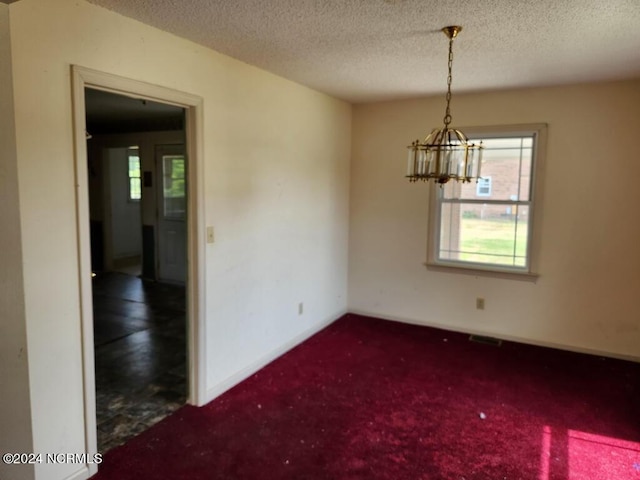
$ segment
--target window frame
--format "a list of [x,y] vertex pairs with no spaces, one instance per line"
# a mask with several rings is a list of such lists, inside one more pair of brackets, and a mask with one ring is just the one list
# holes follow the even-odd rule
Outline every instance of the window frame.
[[[526,266],[522,267],[455,260],[439,259],[438,255],[440,248],[441,226],[441,220],[440,216],[443,192],[439,185],[435,184],[430,185],[427,257],[426,267],[433,270],[477,274],[510,278],[535,280],[539,276],[538,267],[538,257],[540,240],[541,198],[542,183],[541,179],[544,166],[544,159],[546,150],[547,124],[542,123],[538,124],[474,127],[461,128],[470,139],[495,138],[510,138],[522,136],[533,136],[530,200],[522,203],[529,205],[526,259]],[[521,203],[517,200],[505,203]]]
[[[127,164],[127,201],[133,203],[140,203],[142,198],[142,191],[143,187],[142,176],[142,160],[140,154],[140,150],[139,146],[132,146],[127,148],[126,152]],[[138,157],[139,170],[140,176],[131,176],[131,170],[130,165],[131,157]],[[131,179],[137,179],[139,183],[140,187],[140,198],[133,198],[132,196]]]

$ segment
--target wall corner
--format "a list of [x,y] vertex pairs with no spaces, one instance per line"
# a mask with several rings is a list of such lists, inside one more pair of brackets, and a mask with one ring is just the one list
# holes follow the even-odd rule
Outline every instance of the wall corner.
[[[28,362],[21,237],[21,228],[18,183],[18,170],[13,90],[10,30],[10,6],[0,2],[0,83],[3,87],[0,91],[0,144],[3,150],[0,159],[0,222],[0,287],[0,363],[0,388],[2,400],[0,404],[0,453],[33,453],[33,442]],[[0,461],[0,478],[9,478],[17,480],[30,480],[35,478],[34,465],[10,465]]]

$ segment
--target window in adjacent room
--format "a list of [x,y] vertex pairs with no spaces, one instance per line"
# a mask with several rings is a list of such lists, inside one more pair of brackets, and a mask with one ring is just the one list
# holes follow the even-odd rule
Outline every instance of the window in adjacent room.
[[164,216],[167,219],[184,220],[186,215],[186,165],[184,155],[162,155],[163,182]]
[[465,129],[470,141],[476,143],[482,140],[484,147],[480,181],[465,184],[452,181],[441,187],[433,186],[433,195],[430,204],[430,237],[428,257],[430,265],[530,274],[535,272],[534,221],[537,198],[536,173],[542,160],[542,152],[546,128],[543,124],[523,127],[501,127],[479,130]]
[[127,152],[128,164],[128,170],[129,188],[128,192],[129,196],[129,201],[137,202],[140,201],[142,195],[141,180],[141,167],[138,146],[130,147]]

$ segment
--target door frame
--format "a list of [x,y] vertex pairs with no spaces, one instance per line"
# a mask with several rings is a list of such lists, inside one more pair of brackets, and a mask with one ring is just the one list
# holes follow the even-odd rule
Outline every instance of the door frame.
[[[206,403],[206,364],[205,317],[206,308],[205,272],[203,267],[205,263],[203,119],[203,99],[195,95],[79,66],[71,65],[72,104],[75,154],[76,221],[78,252],[78,278],[80,307],[84,402],[85,444],[86,452],[90,455],[97,453],[97,432],[95,386],[92,283],[89,202],[88,165],[86,132],[85,88],[91,88],[139,99],[174,105],[185,109],[185,129],[186,153],[190,166],[188,173],[187,240],[187,273],[186,308],[187,324],[188,404],[199,405]],[[97,473],[97,465],[88,463],[89,475]]]

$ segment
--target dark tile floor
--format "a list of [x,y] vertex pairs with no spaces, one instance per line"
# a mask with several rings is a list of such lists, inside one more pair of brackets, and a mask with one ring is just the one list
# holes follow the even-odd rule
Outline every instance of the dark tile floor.
[[98,451],[102,453],[125,442],[178,409],[186,400],[186,344],[185,291],[184,287],[144,281],[136,277],[119,273],[104,273],[95,277],[93,282],[95,366]]

